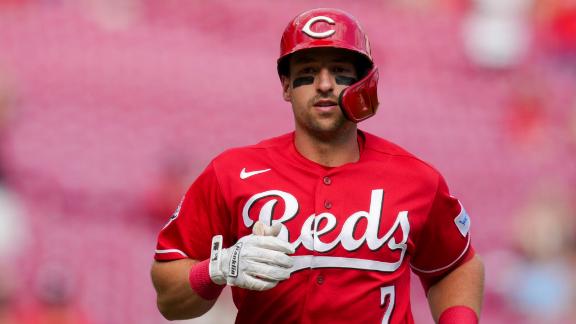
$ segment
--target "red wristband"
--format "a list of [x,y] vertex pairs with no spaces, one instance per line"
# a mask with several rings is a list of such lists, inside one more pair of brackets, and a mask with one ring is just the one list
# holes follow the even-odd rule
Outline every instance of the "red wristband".
[[198,263],[193,266],[192,267],[189,274],[189,278],[190,284],[193,290],[201,297],[206,300],[212,300],[217,298],[225,287],[225,285],[218,285],[213,282],[212,281],[209,274],[209,260],[205,260]]
[[438,320],[438,324],[478,324],[478,318],[475,311],[471,308],[466,306],[454,306],[450,307],[443,311]]

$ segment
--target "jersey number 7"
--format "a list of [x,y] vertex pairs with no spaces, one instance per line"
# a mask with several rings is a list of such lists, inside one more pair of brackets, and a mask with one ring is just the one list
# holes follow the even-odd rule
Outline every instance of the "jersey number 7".
[[384,286],[386,287],[381,287],[381,301],[380,305],[381,307],[386,309],[381,323],[384,324],[389,324],[390,318],[394,307],[395,301],[395,291],[394,286]]

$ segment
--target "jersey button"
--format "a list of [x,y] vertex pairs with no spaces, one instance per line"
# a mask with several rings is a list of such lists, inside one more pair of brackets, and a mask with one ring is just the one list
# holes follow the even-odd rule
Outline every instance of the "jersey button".
[[322,285],[324,282],[324,276],[320,274],[320,275],[317,276],[316,279],[317,284]]
[[323,183],[326,185],[330,185],[332,182],[330,177],[326,176],[323,179]]
[[328,209],[332,208],[332,202],[328,200],[325,200],[324,202],[324,206],[327,210]]

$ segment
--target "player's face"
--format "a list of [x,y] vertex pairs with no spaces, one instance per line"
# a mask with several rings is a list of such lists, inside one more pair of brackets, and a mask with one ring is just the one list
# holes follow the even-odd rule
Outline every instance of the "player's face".
[[290,77],[282,77],[284,100],[291,102],[296,122],[296,130],[302,130],[318,136],[325,136],[345,128],[350,128],[356,125],[345,118],[338,104],[338,98],[343,89],[356,82],[358,77],[354,62],[354,55],[346,51],[332,48],[316,48],[295,53],[290,59]]

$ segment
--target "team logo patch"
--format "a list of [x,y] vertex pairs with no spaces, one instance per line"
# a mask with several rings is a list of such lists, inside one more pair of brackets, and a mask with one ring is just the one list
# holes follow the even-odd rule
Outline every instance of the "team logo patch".
[[311,30],[312,25],[313,25],[317,22],[322,21],[326,23],[331,25],[335,25],[335,21],[329,17],[323,16],[317,16],[315,17],[310,19],[305,25],[302,30],[304,33],[313,38],[317,38],[319,39],[326,38],[330,36],[335,33],[335,30],[331,29],[321,32],[316,32]]
[[184,198],[182,198],[178,206],[174,212],[170,217],[168,221],[164,226],[163,229],[167,227],[170,223],[176,219],[179,215]]
[[178,206],[174,213],[171,216],[169,220],[171,221],[172,220],[176,219],[178,217],[179,213],[181,207],[179,206]]
[[470,217],[469,216],[465,210],[463,206],[462,205],[460,214],[454,219],[454,222],[462,236],[466,237],[469,232],[471,223]]
[[182,201],[181,201],[174,212],[171,216],[169,220],[170,221],[171,221],[175,219],[179,216],[180,208],[181,210]]

